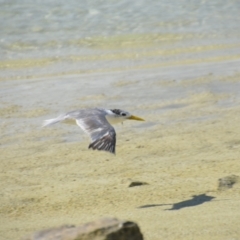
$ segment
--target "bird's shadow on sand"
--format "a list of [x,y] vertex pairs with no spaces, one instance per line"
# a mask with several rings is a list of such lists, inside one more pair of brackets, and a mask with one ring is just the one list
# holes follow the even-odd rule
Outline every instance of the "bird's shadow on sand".
[[211,201],[216,197],[210,196],[205,195],[207,194],[202,194],[198,195],[193,195],[191,199],[175,203],[169,204],[151,204],[139,206],[138,208],[148,208],[162,206],[172,205],[172,207],[168,209],[164,209],[167,210],[179,210],[183,208],[189,207],[193,207],[204,203],[207,202]]

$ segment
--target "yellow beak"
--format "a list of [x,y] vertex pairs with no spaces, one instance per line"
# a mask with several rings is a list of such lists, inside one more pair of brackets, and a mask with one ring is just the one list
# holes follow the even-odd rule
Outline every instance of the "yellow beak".
[[128,118],[126,119],[132,120],[145,121],[145,120],[139,117],[132,115]]

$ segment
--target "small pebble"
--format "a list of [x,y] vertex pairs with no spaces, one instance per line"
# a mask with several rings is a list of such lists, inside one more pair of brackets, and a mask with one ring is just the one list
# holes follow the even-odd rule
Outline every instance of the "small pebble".
[[134,181],[130,183],[129,186],[130,187],[132,187],[144,185],[148,185],[148,183],[139,181]]
[[240,177],[235,175],[229,175],[231,176],[227,176],[219,179],[218,182],[218,190],[226,190],[233,187],[234,184],[240,181]]

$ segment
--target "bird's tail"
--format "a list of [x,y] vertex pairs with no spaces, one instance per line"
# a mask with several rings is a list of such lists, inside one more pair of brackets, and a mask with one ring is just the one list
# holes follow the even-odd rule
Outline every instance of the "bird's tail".
[[42,125],[42,127],[44,127],[52,125],[65,120],[67,117],[66,115],[61,115],[56,118],[45,120]]

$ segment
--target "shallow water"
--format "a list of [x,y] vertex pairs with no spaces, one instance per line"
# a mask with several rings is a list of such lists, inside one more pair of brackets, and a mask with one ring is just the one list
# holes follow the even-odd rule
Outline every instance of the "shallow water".
[[21,1],[1,1],[0,16],[0,29],[1,33],[0,46],[0,66],[1,72],[0,79],[18,79],[44,77],[97,72],[122,71],[131,69],[152,68],[182,64],[187,62],[210,61],[216,62],[220,59],[239,59],[239,37],[240,23],[239,10],[240,6],[238,1],[185,1],[144,1],[130,2],[125,0],[117,1],[110,0],[106,1],[94,0],[80,3],[76,0],[64,1],[34,1],[25,0]]

